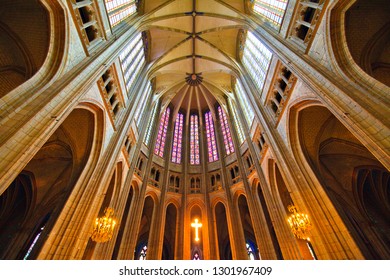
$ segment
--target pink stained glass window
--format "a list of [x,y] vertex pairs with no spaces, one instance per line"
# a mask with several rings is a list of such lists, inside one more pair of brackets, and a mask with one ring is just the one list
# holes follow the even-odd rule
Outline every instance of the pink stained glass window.
[[223,137],[226,153],[228,155],[234,152],[234,147],[233,143],[230,129],[226,115],[223,109],[219,106],[218,108],[218,112],[221,125],[222,133],[223,133]]
[[213,162],[218,160],[217,146],[216,144],[215,131],[212,116],[210,111],[205,114],[206,128],[206,133],[208,148],[208,154],[209,162]]
[[159,156],[162,157],[163,157],[164,153],[164,151],[166,136],[168,126],[170,111],[169,107],[168,109],[167,107],[163,114],[160,121],[160,124],[157,137],[156,142],[154,153]]
[[192,165],[196,165],[200,164],[199,140],[199,123],[198,116],[196,115],[191,115],[190,120],[190,164]]
[[172,152],[172,162],[180,164],[181,162],[182,139],[183,125],[183,114],[179,113],[178,114],[176,118],[174,134]]

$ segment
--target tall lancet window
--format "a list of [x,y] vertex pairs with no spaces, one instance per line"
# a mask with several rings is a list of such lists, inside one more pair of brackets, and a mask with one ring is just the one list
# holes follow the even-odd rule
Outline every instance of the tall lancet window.
[[152,91],[152,87],[150,82],[149,82],[145,90],[141,95],[141,97],[138,103],[136,111],[134,117],[135,120],[138,128],[139,128],[141,123],[142,117],[141,117],[143,114],[145,106],[147,103],[147,97],[149,97]]
[[125,19],[135,13],[136,13],[136,1],[134,0],[104,0],[111,27],[113,27],[117,25]]
[[170,109],[168,106],[165,111],[163,113],[161,118],[157,137],[156,142],[154,153],[160,157],[164,157],[164,152],[166,137],[168,126],[170,113]]
[[190,164],[193,165],[199,165],[200,163],[199,133],[199,122],[198,115],[191,115],[190,120]]
[[142,37],[140,33],[134,37],[124,48],[118,57],[120,58],[123,75],[125,82],[127,91],[129,92],[134,83],[136,78],[145,62],[144,47]]
[[263,87],[266,76],[270,62],[272,57],[272,53],[250,32],[247,32],[247,35],[244,48],[242,62],[244,66],[247,70],[252,80],[258,89],[260,93]]
[[208,150],[208,154],[209,162],[213,162],[218,160],[217,146],[216,141],[214,125],[212,115],[210,111],[209,111],[205,113],[206,133],[207,138]]
[[254,6],[253,9],[256,14],[258,14],[266,20],[270,22],[277,28],[279,28],[282,22],[285,12],[287,5],[288,0],[255,0]]
[[234,147],[233,143],[230,129],[226,115],[223,109],[222,109],[220,105],[218,108],[218,112],[221,125],[222,133],[223,133],[223,137],[226,153],[228,155],[234,152]]
[[152,112],[150,116],[149,122],[146,133],[145,132],[145,137],[144,142],[147,146],[148,145],[150,140],[152,128],[153,126],[154,120],[156,116],[158,103],[156,103],[153,108]]
[[241,82],[240,81],[238,79],[235,85],[235,91],[239,100],[240,105],[241,103],[241,108],[243,108],[243,113],[244,111],[245,118],[249,127],[251,127],[254,118],[254,114],[253,109],[244,90]]
[[237,113],[237,109],[235,105],[232,100],[232,99],[229,98],[229,101],[231,109],[233,116],[234,123],[236,128],[240,143],[241,145],[244,141],[245,137],[244,138],[244,133],[240,122]]
[[172,151],[172,162],[180,164],[181,162],[182,141],[183,125],[183,114],[179,113],[178,113],[176,118],[175,125],[173,142]]

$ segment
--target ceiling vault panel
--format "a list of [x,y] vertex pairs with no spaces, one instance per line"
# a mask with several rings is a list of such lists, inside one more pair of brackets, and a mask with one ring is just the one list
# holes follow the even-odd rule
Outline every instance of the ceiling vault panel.
[[[177,0],[163,2],[159,1],[158,5],[145,4],[145,16],[142,26],[142,30],[149,30],[151,43],[149,77],[155,79],[157,88],[161,88],[159,95],[163,97],[164,104],[171,103],[175,106],[175,112],[186,110],[204,110],[211,107],[216,102],[222,102],[227,93],[231,91],[232,78],[238,74],[238,65],[236,57],[237,49],[237,37],[240,30],[246,28],[243,1],[229,1],[229,5],[225,1],[209,0]],[[215,11],[222,11],[220,15]]]

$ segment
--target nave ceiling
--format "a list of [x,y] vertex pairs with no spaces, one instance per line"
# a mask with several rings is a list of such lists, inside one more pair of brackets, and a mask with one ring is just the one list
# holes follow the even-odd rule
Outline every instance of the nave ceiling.
[[212,109],[216,101],[223,105],[225,95],[231,93],[232,78],[238,74],[238,39],[245,25],[245,1],[193,0],[171,0],[167,1],[144,1],[142,9],[145,17],[142,25],[144,30],[147,30],[149,47],[148,54],[151,64],[149,73],[151,79],[155,78],[155,87],[158,95],[163,95],[163,106],[171,103],[177,110],[188,111],[196,110],[202,112],[208,108]]

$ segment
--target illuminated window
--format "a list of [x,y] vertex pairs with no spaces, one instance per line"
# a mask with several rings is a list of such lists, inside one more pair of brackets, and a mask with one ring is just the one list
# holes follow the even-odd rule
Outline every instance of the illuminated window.
[[198,252],[195,252],[192,259],[195,260],[200,260],[200,256],[199,256]]
[[280,27],[287,5],[288,0],[257,0],[254,4],[254,12],[258,14],[277,27]]
[[144,246],[143,246],[139,255],[139,260],[146,260],[147,253],[147,249],[148,249],[146,245]]
[[243,143],[245,138],[244,135],[241,124],[239,121],[237,114],[236,107],[232,100],[232,99],[229,98],[229,102],[232,110],[233,116],[233,120],[236,128],[240,143],[241,144]]
[[254,260],[256,259],[255,256],[253,247],[248,243],[246,243],[246,247],[249,261],[250,260]]
[[122,70],[126,86],[127,91],[129,92],[136,78],[145,62],[145,57],[144,53],[143,42],[141,34],[139,34],[126,45],[122,51],[119,56],[121,63]]
[[152,90],[151,83],[148,83],[146,90],[141,96],[140,100],[139,100],[137,108],[135,113],[134,118],[137,124],[138,129],[139,128],[142,118],[139,116],[143,115],[140,113],[144,111],[144,108],[147,102],[146,101],[147,97],[150,95]]
[[181,162],[182,141],[183,123],[183,114],[179,113],[178,114],[176,118],[174,134],[172,152],[172,162],[180,164]]
[[200,164],[199,140],[199,123],[198,116],[196,115],[191,115],[190,120],[190,164],[192,165],[196,165]]
[[132,0],[105,0],[105,4],[109,19],[112,28],[113,27],[117,25],[126,18],[135,13],[137,8],[136,7],[136,1]]
[[272,55],[272,54],[252,33],[248,32],[245,44],[242,61],[243,64],[247,70],[252,80],[255,84],[260,93],[262,90]]
[[45,226],[42,226],[39,230],[39,231],[33,240],[33,241],[30,246],[25,256],[24,255],[24,260],[27,260],[33,249],[41,234],[44,229]]
[[162,115],[160,122],[160,125],[158,131],[154,153],[159,156],[163,158],[165,145],[166,136],[169,120],[170,110],[168,106]]
[[218,112],[221,125],[221,127],[223,135],[224,144],[226,152],[227,156],[228,155],[234,152],[234,147],[231,135],[230,129],[226,115],[223,109],[219,106],[218,108]]
[[208,148],[208,154],[209,162],[213,162],[218,160],[217,146],[216,142],[214,125],[211,113],[209,110],[205,115],[206,129],[206,133]]
[[159,103],[156,103],[153,108],[147,129],[145,136],[144,144],[148,145],[150,140],[151,132],[153,126],[154,120],[156,116],[157,108],[157,104]]
[[247,121],[249,128],[252,124],[252,122],[254,118],[254,113],[252,107],[249,102],[247,96],[244,91],[241,83],[238,79],[235,85],[235,90],[244,113],[246,121]]

